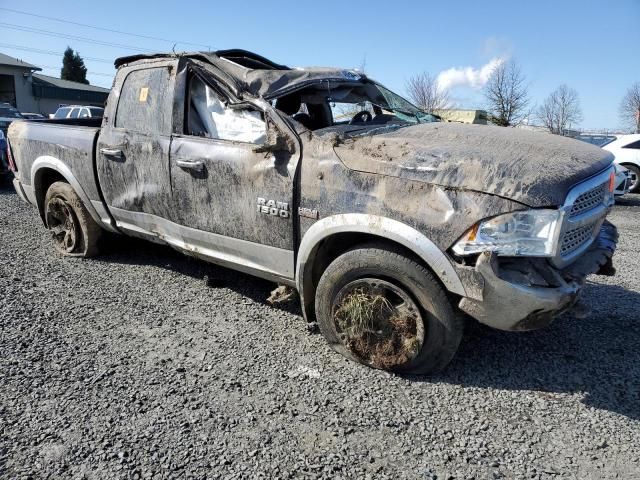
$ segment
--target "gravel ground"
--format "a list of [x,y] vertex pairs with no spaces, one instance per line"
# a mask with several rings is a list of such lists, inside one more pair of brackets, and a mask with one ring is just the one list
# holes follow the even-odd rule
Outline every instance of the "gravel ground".
[[470,322],[460,351],[447,371],[431,378],[402,378],[351,363],[331,351],[319,334],[307,331],[297,304],[277,309],[265,304],[272,284],[184,257],[170,249],[138,241],[117,241],[103,256],[92,260],[65,259],[55,253],[35,210],[21,202],[10,188],[0,189],[0,478],[373,478],[594,478],[640,478],[640,281],[640,196],[616,207],[611,217],[621,231],[616,277],[592,277],[584,296],[594,314],[584,321],[565,316],[543,331],[521,334],[497,332]]

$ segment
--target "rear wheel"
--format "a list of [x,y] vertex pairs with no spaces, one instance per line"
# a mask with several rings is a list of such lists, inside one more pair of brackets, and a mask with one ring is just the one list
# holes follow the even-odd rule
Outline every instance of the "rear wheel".
[[47,228],[51,231],[56,250],[62,254],[68,256],[90,257],[98,254],[98,244],[103,230],[91,217],[78,195],[68,183],[62,182],[55,182],[49,188],[45,196],[44,211]]
[[442,369],[451,361],[459,345],[463,331],[463,320],[452,306],[444,290],[427,269],[401,252],[382,245],[372,244],[351,250],[341,255],[328,266],[320,279],[316,293],[316,314],[321,331],[333,349],[349,358],[374,368],[398,372],[422,374]]
[[622,164],[622,166],[628,169],[631,183],[630,184],[630,193],[640,193],[640,169],[637,165],[631,164]]

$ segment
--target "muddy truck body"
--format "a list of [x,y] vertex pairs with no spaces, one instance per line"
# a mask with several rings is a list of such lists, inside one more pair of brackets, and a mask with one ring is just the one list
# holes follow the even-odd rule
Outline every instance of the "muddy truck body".
[[296,288],[306,321],[316,322],[332,348],[349,358],[374,367],[403,372],[422,373],[444,368],[457,350],[466,316],[502,330],[530,330],[545,326],[556,316],[579,305],[578,296],[589,273],[613,274],[611,259],[617,243],[617,230],[605,218],[613,203],[612,155],[594,146],[561,137],[492,126],[441,123],[360,72],[326,68],[289,68],[240,49],[206,53],[125,57],[116,61],[117,72],[102,120],[14,121],[8,135],[15,189],[22,199],[36,206],[60,253],[78,256],[95,256],[108,233],[129,235],[167,244],[187,254]]

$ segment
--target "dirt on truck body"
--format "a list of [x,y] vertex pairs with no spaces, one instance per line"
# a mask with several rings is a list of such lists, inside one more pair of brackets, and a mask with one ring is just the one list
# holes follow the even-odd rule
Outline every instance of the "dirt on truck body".
[[586,278],[591,273],[613,274],[611,263],[618,232],[605,218],[613,202],[611,154],[575,140],[497,127],[443,123],[361,73],[336,68],[290,68],[241,49],[205,53],[141,55],[116,60],[118,70],[101,125],[82,121],[20,121],[11,123],[9,138],[15,188],[24,200],[36,205],[59,253],[88,257],[99,252],[101,231],[137,236],[172,246],[187,254],[297,288],[306,320],[317,323],[333,349],[363,364],[394,371],[424,373],[444,368],[456,352],[463,331],[463,312],[490,326],[506,330],[526,330],[543,327],[559,314],[575,307]]

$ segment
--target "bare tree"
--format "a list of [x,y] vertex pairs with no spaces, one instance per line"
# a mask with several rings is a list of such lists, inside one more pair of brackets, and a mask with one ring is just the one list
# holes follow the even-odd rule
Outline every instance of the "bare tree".
[[428,113],[434,113],[435,111],[448,108],[450,104],[449,94],[447,90],[442,88],[438,85],[437,78],[432,76],[426,72],[410,77],[406,84],[406,88],[409,98],[421,109]]
[[544,102],[538,109],[537,115],[542,122],[552,133],[562,135],[566,128],[582,120],[582,114],[578,92],[574,89],[562,84],[546,98]]
[[511,60],[500,64],[493,70],[484,88],[484,93],[487,103],[487,109],[491,115],[491,121],[496,124],[502,126],[514,126],[520,124],[529,113],[527,106],[529,105],[528,88],[526,84],[526,80],[519,66],[515,61]]
[[635,129],[636,133],[640,133],[640,82],[636,82],[628,89],[620,105],[620,117],[624,125]]

